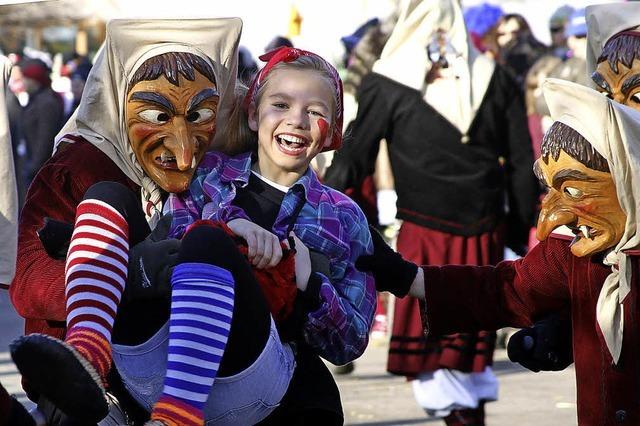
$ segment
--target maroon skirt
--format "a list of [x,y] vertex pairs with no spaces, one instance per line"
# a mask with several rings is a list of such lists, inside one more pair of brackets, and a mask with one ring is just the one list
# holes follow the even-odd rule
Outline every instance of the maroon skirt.
[[[465,372],[481,372],[492,363],[495,344],[495,333],[483,331],[476,333],[463,333],[446,336],[432,336],[424,337],[420,315],[419,301],[411,296],[396,300],[392,333],[390,344],[387,369],[390,373],[412,377],[420,373],[434,371],[442,368],[453,369]],[[502,260],[504,247],[501,230],[496,230],[472,237],[458,236],[429,229],[408,222],[404,222],[398,236],[397,245],[398,250],[408,260],[424,265],[464,264],[487,265],[495,264]]]

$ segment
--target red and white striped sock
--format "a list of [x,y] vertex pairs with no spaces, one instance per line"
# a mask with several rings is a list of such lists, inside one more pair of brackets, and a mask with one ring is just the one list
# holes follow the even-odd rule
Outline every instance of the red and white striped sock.
[[126,280],[129,248],[128,239],[128,224],[122,215],[108,204],[98,200],[92,199],[81,202],[77,208],[75,225],[66,262],[67,335],[65,341],[76,349],[93,366],[104,381],[111,365],[111,332]]

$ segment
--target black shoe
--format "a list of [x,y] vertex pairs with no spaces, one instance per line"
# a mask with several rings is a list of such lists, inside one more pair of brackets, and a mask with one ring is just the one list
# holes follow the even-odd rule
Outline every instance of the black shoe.
[[108,414],[109,407],[102,381],[93,366],[73,348],[65,342],[43,334],[32,334],[17,339],[10,346],[11,355],[19,371],[33,388],[48,399],[57,407],[70,417],[88,423],[97,423]]

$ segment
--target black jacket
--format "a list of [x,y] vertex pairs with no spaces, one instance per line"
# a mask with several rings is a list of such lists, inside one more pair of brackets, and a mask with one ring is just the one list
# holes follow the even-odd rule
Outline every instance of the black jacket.
[[421,92],[372,72],[364,78],[357,95],[359,106],[357,116],[347,133],[349,139],[335,157],[326,175],[326,184],[340,190],[359,186],[363,179],[373,172],[380,139],[386,138],[398,197],[398,217],[425,227],[458,235],[471,236],[492,230],[509,214],[510,233],[523,243],[534,218],[538,189],[532,170],[533,154],[522,97],[515,83],[502,68],[496,66],[485,95],[464,142],[462,133],[425,101]]

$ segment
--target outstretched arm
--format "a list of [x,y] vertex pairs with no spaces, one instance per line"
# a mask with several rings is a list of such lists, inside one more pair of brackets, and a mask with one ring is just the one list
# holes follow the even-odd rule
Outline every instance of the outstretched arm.
[[508,325],[519,327],[528,326],[534,321],[549,313],[561,310],[568,305],[568,297],[566,269],[570,254],[566,242],[552,238],[538,245],[524,258],[514,261],[505,261],[495,266],[466,266],[457,265],[435,266],[424,266],[420,268],[404,259],[392,250],[378,237],[373,256],[363,256],[358,262],[358,268],[373,271],[378,290],[387,290],[401,297],[409,294],[423,300],[423,315],[428,331],[436,334],[495,329]]

